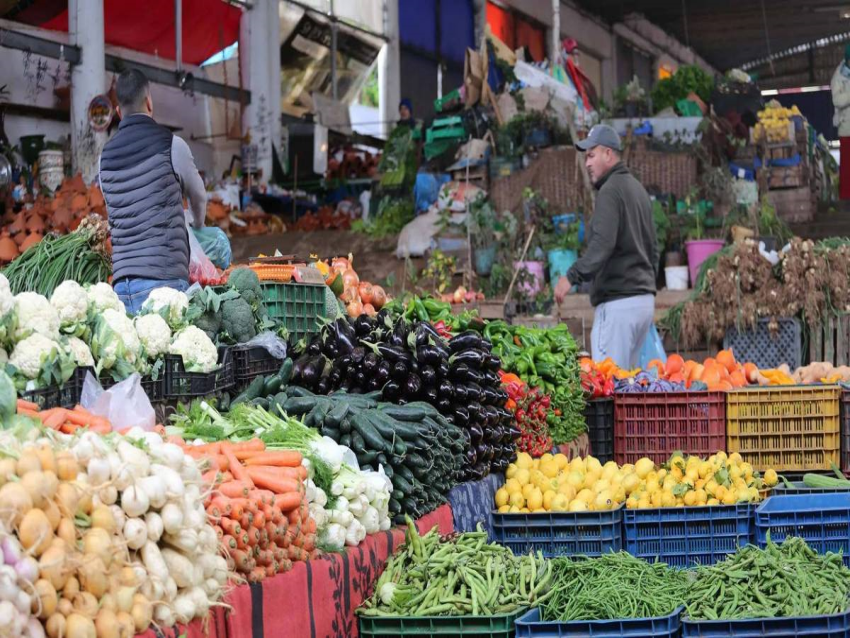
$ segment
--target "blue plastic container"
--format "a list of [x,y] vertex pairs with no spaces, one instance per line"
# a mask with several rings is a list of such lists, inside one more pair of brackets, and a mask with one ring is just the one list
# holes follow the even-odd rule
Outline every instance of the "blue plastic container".
[[621,638],[625,637],[642,638],[677,638],[680,634],[681,622],[680,618],[683,608],[679,608],[669,616],[652,618],[609,620],[558,622],[541,622],[539,609],[530,610],[515,622],[517,638]]
[[826,616],[771,618],[740,620],[697,621],[689,620],[686,616],[682,616],[682,638],[795,638],[799,637],[816,638],[844,638],[850,634],[850,610],[843,613]]
[[551,282],[556,282],[560,276],[565,276],[570,267],[577,261],[578,255],[576,250],[560,249],[558,250],[552,250],[548,252],[549,273]]
[[485,276],[489,275],[496,258],[497,246],[491,246],[483,248],[476,248],[474,252],[475,273],[480,276]]
[[628,553],[651,562],[658,560],[674,567],[686,568],[698,565],[710,565],[724,559],[741,547],[752,543],[754,505],[745,503],[731,506],[702,506],[648,509],[627,509],[623,511],[624,547]]
[[582,555],[591,557],[622,550],[622,519],[623,505],[616,509],[607,511],[534,513],[503,513],[493,512],[493,528],[495,541],[507,547],[517,556],[539,551],[546,557]]
[[768,499],[756,509],[755,520],[756,544],[763,549],[766,545],[768,532],[772,542],[781,543],[786,537],[797,536],[803,538],[814,551],[823,554],[827,552],[843,552],[844,564],[850,566],[850,492],[822,494],[803,494],[783,496],[774,496]]

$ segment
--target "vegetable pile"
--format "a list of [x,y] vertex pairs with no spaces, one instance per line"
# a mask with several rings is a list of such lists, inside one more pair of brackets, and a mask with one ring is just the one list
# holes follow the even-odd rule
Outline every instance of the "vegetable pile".
[[[133,429],[124,436],[84,432],[73,437],[36,427],[20,418],[12,428],[0,431],[0,477],[1,527],[15,531],[20,547],[7,535],[2,547],[3,559],[28,584],[24,589],[28,597],[17,596],[15,629],[30,613],[44,623],[44,631],[6,632],[2,635],[59,636],[130,636],[146,631],[151,625],[170,626],[204,616],[221,597],[228,573],[227,561],[218,555],[219,541],[207,520],[203,504],[201,474],[195,462],[176,445],[165,442],[158,433]],[[5,587],[13,586],[7,566],[0,577]]]
[[802,538],[789,537],[780,546],[768,540],[765,550],[750,545],[740,549],[725,560],[714,565],[697,568],[695,580],[690,584],[686,601],[686,614],[694,620],[719,620],[832,615],[846,610],[850,593],[850,569],[844,566],[841,555],[832,553],[821,555],[810,549]]
[[501,374],[502,383],[509,397],[506,408],[514,413],[517,428],[520,432],[520,436],[517,442],[517,451],[525,452],[534,457],[539,457],[553,450],[553,444],[547,421],[547,416],[551,403],[549,396],[541,393],[537,388],[529,389],[528,385],[512,373]]
[[552,576],[551,595],[540,606],[541,621],[550,622],[567,622],[581,620],[611,620],[635,618],[653,618],[671,615],[681,605],[687,595],[690,578],[686,571],[671,568],[663,563],[649,563],[624,552],[616,552],[593,558],[574,559],[570,556],[552,559]]
[[469,532],[440,539],[435,527],[423,535],[418,534],[414,522],[408,519],[405,545],[390,560],[375,586],[375,592],[356,612],[362,616],[426,616],[493,615],[509,613],[543,603],[549,595],[552,572],[551,564],[539,555],[515,557],[510,550],[494,543],[488,545],[486,531]]
[[493,343],[493,354],[501,359],[503,371],[515,373],[531,387],[535,387],[550,396],[552,409],[547,418],[551,435],[556,444],[568,443],[587,430],[584,418],[585,400],[580,378],[580,370],[577,359],[578,348],[567,327],[563,324],[551,329],[540,329],[509,325],[500,321],[488,322],[484,330],[484,337]]
[[352,394],[379,391],[383,401],[401,404],[422,400],[435,407],[443,417],[461,428],[466,445],[465,480],[481,479],[492,470],[504,471],[514,453],[514,439],[520,433],[512,427],[513,415],[504,407],[508,397],[501,387],[498,373],[500,359],[491,352],[490,342],[471,329],[446,341],[428,322],[409,323],[404,317],[394,320],[383,310],[375,317],[361,316],[352,321],[340,318],[324,326],[304,349],[304,353],[295,363],[293,382],[319,394],[325,394],[334,389],[342,389]]
[[444,331],[461,332],[471,329],[478,329],[483,327],[483,322],[478,316],[477,310],[465,310],[457,314],[453,312],[451,303],[427,297],[410,296],[404,299],[396,299],[387,304],[387,309],[392,313],[393,317],[402,316],[409,321],[426,321],[434,325],[435,329],[446,337]]
[[366,281],[361,281],[352,264],[353,259],[350,254],[347,258],[338,257],[333,259],[329,268],[324,262],[318,262],[317,266],[321,265],[320,270],[326,270],[326,283],[345,306],[346,313],[349,317],[356,318],[363,314],[374,316],[388,302],[387,294],[381,286],[374,285]]

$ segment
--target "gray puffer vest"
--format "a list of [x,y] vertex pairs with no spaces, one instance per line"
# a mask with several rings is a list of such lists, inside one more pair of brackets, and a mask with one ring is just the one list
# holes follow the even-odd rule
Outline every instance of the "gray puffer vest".
[[146,115],[134,114],[124,118],[120,123],[118,132],[108,141],[102,152],[100,163],[100,181],[107,207],[113,250],[113,277],[115,281],[126,277],[165,280],[179,279],[189,281],[189,242],[184,213],[181,186],[173,168],[171,159],[172,133]]

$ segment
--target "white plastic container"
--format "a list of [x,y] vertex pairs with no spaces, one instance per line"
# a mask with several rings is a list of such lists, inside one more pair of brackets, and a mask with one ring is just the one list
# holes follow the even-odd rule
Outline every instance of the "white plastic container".
[[673,291],[683,291],[688,289],[688,266],[672,266],[665,268],[665,277],[667,289]]
[[42,187],[51,191],[57,190],[61,184],[64,178],[64,153],[60,150],[44,150],[39,153],[39,181]]

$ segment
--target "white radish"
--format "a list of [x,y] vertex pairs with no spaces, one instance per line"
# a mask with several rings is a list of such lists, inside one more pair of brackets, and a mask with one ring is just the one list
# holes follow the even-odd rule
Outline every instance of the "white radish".
[[148,530],[144,521],[138,518],[128,518],[123,529],[123,534],[129,548],[137,550],[142,548],[148,540]]
[[182,528],[184,521],[183,510],[177,505],[173,503],[168,503],[161,509],[161,516],[165,533],[175,534]]
[[162,536],[164,529],[163,521],[159,514],[154,512],[148,512],[145,517],[148,533],[148,538],[150,541],[157,542]]
[[149,497],[143,488],[135,484],[124,490],[121,496],[121,504],[122,508],[127,515],[131,517],[137,517],[141,516],[147,512],[150,506]]

